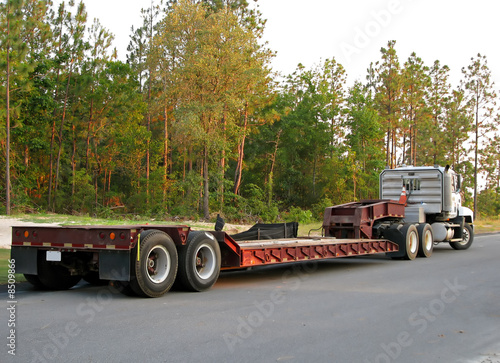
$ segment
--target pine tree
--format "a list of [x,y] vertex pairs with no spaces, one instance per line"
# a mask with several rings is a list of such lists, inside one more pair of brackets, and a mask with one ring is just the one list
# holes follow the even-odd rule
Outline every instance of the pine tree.
[[377,86],[377,92],[375,96],[376,104],[381,116],[385,120],[386,136],[386,165],[391,168],[396,167],[397,161],[397,154],[398,140],[400,136],[400,128],[401,98],[401,71],[399,62],[395,47],[396,41],[388,41],[388,48],[381,48],[382,59],[381,63],[376,62]]
[[476,58],[471,58],[471,63],[467,68],[463,67],[462,72],[464,76],[463,85],[469,105],[473,113],[474,135],[473,139],[474,149],[474,215],[477,216],[478,173],[480,168],[479,159],[480,155],[484,150],[484,145],[487,144],[488,137],[488,133],[495,130],[495,116],[494,111],[497,95],[494,89],[494,83],[491,79],[491,72],[487,64],[486,56],[478,54]]
[[[403,150],[402,161],[411,165],[419,165],[421,159],[425,159],[425,155],[429,153],[429,136],[439,137],[436,134],[437,130],[431,128],[429,124],[430,115],[427,109],[426,98],[427,100],[427,90],[430,84],[428,73],[428,67],[425,66],[421,58],[417,57],[413,52],[405,64],[402,73],[402,114],[404,119],[403,124]],[[409,143],[408,151],[408,155],[406,155],[407,138]],[[418,155],[417,150],[423,150],[422,155]]]

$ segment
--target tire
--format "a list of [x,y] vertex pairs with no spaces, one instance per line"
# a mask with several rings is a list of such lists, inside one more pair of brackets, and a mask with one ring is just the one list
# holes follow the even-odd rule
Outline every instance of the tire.
[[40,280],[38,276],[38,275],[27,274],[23,274],[26,279],[35,289],[40,290],[45,289],[45,287]]
[[433,250],[434,243],[432,227],[429,224],[425,223],[421,224],[417,227],[418,237],[419,235],[419,241],[418,256],[427,258],[431,257]]
[[188,236],[187,244],[179,248],[179,271],[176,284],[179,288],[189,291],[198,292],[204,291],[212,287],[218,279],[221,265],[221,254],[219,244],[213,235],[209,233],[200,231],[191,231]]
[[137,295],[132,289],[129,281],[121,281],[115,280],[110,282],[110,286],[115,289],[122,294],[129,297],[133,296],[137,296]]
[[418,253],[419,247],[419,241],[418,232],[416,226],[412,224],[406,224],[401,227],[400,231],[402,236],[402,245],[404,249],[404,254],[401,258],[405,260],[414,260]]
[[390,252],[386,254],[391,258],[395,259],[414,260],[418,253],[419,247],[419,241],[417,227],[412,224],[393,225],[383,231],[383,237],[389,240],[398,244],[399,251],[395,252]]
[[178,266],[178,258],[176,246],[170,237],[166,233],[157,230],[153,230],[145,235],[141,234],[139,257],[139,261],[134,257],[133,265],[134,276],[131,277],[130,284],[131,289],[139,296],[152,297],[160,297],[170,290],[175,280]]
[[78,283],[81,279],[81,275],[71,275],[70,271],[64,266],[47,261],[43,258],[44,254],[39,251],[38,256],[38,278],[42,285],[46,288],[52,290],[66,290],[72,287]]
[[474,239],[474,234],[473,229],[471,225],[467,223],[464,223],[463,236],[463,238],[461,242],[451,242],[449,243],[452,248],[456,250],[465,250],[469,248],[472,244]]
[[419,246],[419,241],[418,232],[416,226],[412,224],[407,224],[402,227],[401,231],[404,237],[406,244],[406,253],[403,258],[407,260],[414,260],[418,254]]

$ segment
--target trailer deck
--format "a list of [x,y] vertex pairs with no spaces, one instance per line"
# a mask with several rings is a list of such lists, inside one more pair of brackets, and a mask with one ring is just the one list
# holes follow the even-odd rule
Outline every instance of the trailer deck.
[[314,238],[301,237],[300,238],[259,241],[248,241],[238,242],[241,249],[241,267],[246,267],[309,260],[329,259],[343,257],[382,253],[397,251],[398,247],[396,243],[386,240],[359,240],[349,239],[339,240],[335,238],[322,237]]

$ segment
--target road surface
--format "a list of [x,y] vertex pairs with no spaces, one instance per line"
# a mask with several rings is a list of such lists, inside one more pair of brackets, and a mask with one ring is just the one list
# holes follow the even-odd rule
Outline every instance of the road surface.
[[0,332],[3,342],[0,349],[0,362],[270,362],[464,362],[499,363],[500,357],[500,234],[477,236],[470,250],[457,252],[446,244],[438,245],[430,259],[419,258],[414,261],[394,261],[383,256],[339,259],[223,273],[212,289],[202,293],[171,292],[160,298],[152,299],[128,297],[117,293],[110,286],[96,287],[82,282],[71,290],[59,292],[35,291],[26,284],[18,284],[15,293],[15,303],[11,303],[6,287],[0,288],[1,311]]

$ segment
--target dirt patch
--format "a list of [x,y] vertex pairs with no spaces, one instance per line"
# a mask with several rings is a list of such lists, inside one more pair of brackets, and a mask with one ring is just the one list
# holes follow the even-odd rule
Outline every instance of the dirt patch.
[[41,223],[25,222],[18,219],[0,216],[0,248],[10,248],[11,246],[12,230],[12,226],[57,226],[60,224],[54,223]]
[[[0,248],[11,248],[12,226],[59,226],[62,224],[56,223],[44,223],[26,222],[19,219],[0,216]],[[187,221],[181,223],[190,226],[195,230],[213,230],[213,223],[203,223],[197,222]],[[223,230],[229,234],[235,234],[246,230],[251,226],[244,225],[240,225],[226,224]]]

